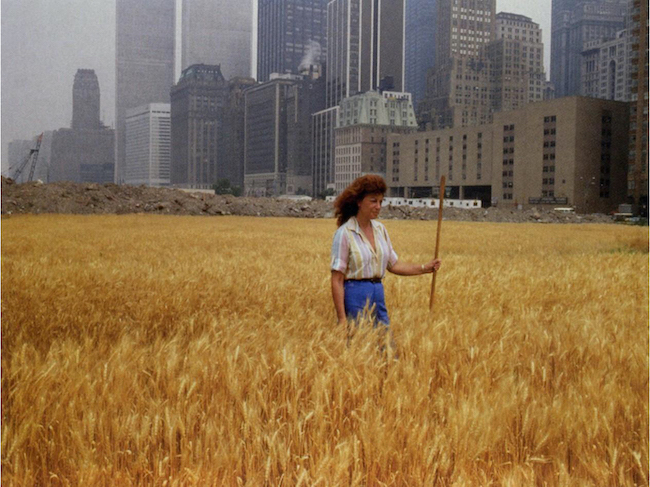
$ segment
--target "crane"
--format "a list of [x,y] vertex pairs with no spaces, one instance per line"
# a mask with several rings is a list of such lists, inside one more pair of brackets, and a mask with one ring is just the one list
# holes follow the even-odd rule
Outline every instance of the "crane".
[[30,169],[29,174],[27,181],[28,182],[33,180],[34,174],[43,137],[43,132],[38,137],[34,148],[30,149],[29,154],[25,158],[20,164],[13,174],[11,175],[12,179],[17,180],[30,162],[31,161]]

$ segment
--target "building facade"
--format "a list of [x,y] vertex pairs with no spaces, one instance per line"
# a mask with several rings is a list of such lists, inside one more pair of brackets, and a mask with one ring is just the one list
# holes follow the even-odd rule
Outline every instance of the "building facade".
[[615,38],[617,32],[625,28],[625,17],[627,0],[614,0],[610,1],[596,0],[553,0],[552,4],[551,45],[551,79],[556,89],[556,98],[581,94],[582,84],[582,54],[590,41]]
[[113,182],[115,166],[115,131],[104,126],[100,120],[100,94],[99,83],[93,70],[79,69],[75,75],[72,92],[73,106],[72,128],[63,128],[53,132],[51,142],[48,182],[58,181],[89,182],[102,183]]
[[286,193],[287,155],[287,100],[290,90],[301,78],[295,75],[285,75],[276,77],[265,83],[260,84],[245,91],[245,111],[244,194],[252,196],[278,196]]
[[75,75],[73,86],[73,96],[72,129],[98,129],[101,127],[100,118],[100,89],[98,79],[94,70],[88,69],[79,69]]
[[327,0],[258,0],[258,7],[257,79],[261,82],[269,81],[272,73],[285,74],[299,74],[302,69],[310,65],[322,63],[327,53],[327,38],[326,34],[327,18]]
[[176,187],[191,189],[211,189],[224,172],[224,166],[227,160],[224,122],[228,93],[228,85],[221,72],[219,65],[207,65],[199,64],[190,66],[184,70],[178,82],[171,90],[171,184]]
[[337,126],[335,131],[334,168],[335,190],[339,194],[358,177],[367,174],[379,174],[386,179],[386,140],[389,133],[410,133],[417,130],[417,123],[410,93],[370,91],[344,99],[341,103]]
[[319,111],[313,114],[311,119],[312,127],[312,162],[313,194],[318,197],[328,191],[334,192],[335,188],[334,156],[335,152],[335,141],[334,132],[338,122],[338,118],[340,110],[339,105]]
[[581,92],[583,96],[622,101],[629,101],[630,94],[628,53],[629,51],[627,31],[623,30],[617,33],[615,38],[606,40],[594,40],[586,43],[585,49],[582,53]]
[[220,65],[222,72],[226,78],[240,77],[251,77],[253,15],[253,0],[247,0],[235,2],[227,0],[183,0],[182,4],[181,61],[181,70],[195,64]]
[[482,200],[484,206],[493,205],[519,207],[548,206],[570,206],[581,212],[610,212],[625,200],[627,111],[626,103],[578,97],[569,97],[527,105],[523,108],[495,114],[493,123],[475,127],[461,127],[402,135],[388,135],[388,150],[387,171],[390,196],[421,197],[437,196],[438,182],[443,174],[447,180],[448,195],[453,198]]
[[304,73],[304,79],[290,87],[287,96],[287,180],[286,193],[290,195],[306,195],[313,196],[312,151],[312,143],[313,139],[311,118],[313,114],[323,110],[325,106],[325,97],[324,80],[320,72],[312,70]]
[[404,85],[404,0],[331,0],[327,7],[327,36],[330,47],[327,54],[326,71],[326,104],[328,108],[338,105],[344,98],[379,88],[381,80],[392,79],[392,89],[402,92]]
[[116,120],[115,175],[115,183],[123,183],[125,178],[125,146],[126,110],[151,103],[168,103],[170,89],[174,83],[175,19],[175,0],[116,0],[116,79],[115,116]]
[[491,65],[485,48],[495,37],[496,0],[473,0],[469,2],[438,2],[436,23],[435,58],[435,68],[428,73],[426,98],[418,105],[418,116],[423,125],[435,128],[476,125],[490,122],[491,116]]
[[228,179],[232,187],[237,187],[242,190],[244,186],[245,119],[245,99],[244,92],[258,83],[252,78],[235,77],[230,79],[228,83],[228,98],[227,105],[225,109],[225,122],[224,126],[226,135],[226,163],[219,178]]
[[411,93],[414,106],[425,96],[427,75],[430,69],[434,67],[435,57],[435,35],[437,0],[405,0],[405,44],[404,49],[405,69],[404,74],[405,80],[404,91]]
[[542,41],[542,32],[537,23],[533,22],[531,18],[516,14],[500,12],[496,16],[495,41],[489,44],[488,49],[491,67],[493,72],[492,103],[492,111],[496,112],[517,109],[529,103],[542,101],[544,97],[544,92],[546,77],[543,64],[544,54],[544,47]]
[[647,217],[648,213],[648,78],[648,3],[641,0],[631,0],[630,5],[628,30],[630,37],[630,96],[631,100],[630,109],[630,124],[628,160],[627,186],[628,202],[634,205],[637,212]]
[[169,186],[171,182],[170,174],[171,168],[171,127],[170,104],[150,104],[127,110],[126,123],[126,165],[125,184],[161,187]]

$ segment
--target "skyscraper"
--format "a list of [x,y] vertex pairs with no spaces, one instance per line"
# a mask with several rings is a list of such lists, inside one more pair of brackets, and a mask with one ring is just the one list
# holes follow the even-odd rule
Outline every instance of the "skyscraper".
[[126,110],[150,103],[169,102],[170,89],[174,81],[175,15],[175,0],[116,0],[116,105],[115,114],[116,120],[115,183],[123,183],[125,176],[125,126]]
[[437,0],[406,0],[405,33],[405,92],[411,92],[414,106],[425,96],[427,73],[434,66],[435,56],[435,33]]
[[327,6],[328,0],[259,0],[258,6],[257,76],[259,81],[264,82],[269,80],[272,73],[285,74],[299,74],[301,67],[307,67],[311,64],[318,64],[327,52],[326,26],[327,22]]
[[171,91],[171,126],[172,148],[171,183],[181,188],[202,189],[210,189],[224,174],[223,166],[226,160],[226,145],[224,124],[225,110],[229,91],[227,83],[218,65],[207,65],[200,64],[190,66],[184,70],[178,82]]
[[72,129],[100,129],[100,90],[98,80],[94,70],[90,69],[79,69],[75,76],[73,86],[73,102],[72,125]]
[[490,63],[486,46],[495,39],[495,24],[496,0],[472,0],[438,2],[436,25],[435,66],[429,73],[427,81],[427,95],[417,108],[421,122],[429,123],[435,128],[476,125],[491,122],[490,86],[491,80]]
[[648,174],[649,170],[648,147],[648,89],[649,85],[648,28],[648,2],[644,0],[632,0],[630,4],[628,29],[630,36],[631,83],[630,126],[628,160],[627,191],[629,202],[637,206],[637,211],[647,217],[648,213]]
[[161,104],[150,104],[127,110],[126,127],[126,184],[154,186],[169,186],[170,182],[171,139],[170,103]]
[[537,23],[533,22],[531,18],[511,13],[501,12],[496,15],[495,24],[495,34],[496,40],[488,45],[488,49],[493,79],[492,108],[496,112],[522,108],[526,103],[543,101],[546,78],[543,63],[544,57],[543,53],[542,32]]
[[253,14],[253,0],[238,1],[226,0],[183,0],[182,11],[182,43],[181,70],[195,64],[220,65],[222,72],[227,79],[235,77],[249,77],[251,72]]
[[394,91],[402,91],[404,86],[404,0],[333,0],[328,4],[327,23],[327,34],[329,44],[326,67],[326,104],[328,108],[338,105],[343,99],[353,95],[377,89],[382,79],[391,78]]
[[104,183],[113,181],[115,164],[115,131],[104,126],[100,120],[100,91],[98,79],[93,70],[79,69],[75,75],[72,92],[73,96],[73,111],[72,128],[60,128],[52,134],[48,181],[52,182],[57,181],[89,182]]
[[582,53],[586,48],[589,41],[615,38],[617,32],[625,27],[625,15],[627,0],[552,0],[551,48],[551,80],[555,87],[555,94],[557,98],[565,96],[578,95],[581,91],[581,73]]

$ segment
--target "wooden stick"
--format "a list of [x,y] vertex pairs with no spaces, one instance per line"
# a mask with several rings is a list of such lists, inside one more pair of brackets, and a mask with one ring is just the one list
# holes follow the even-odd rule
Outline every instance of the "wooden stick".
[[[443,210],[444,200],[445,187],[446,179],[444,175],[440,179],[439,202],[438,220],[435,253],[435,258],[437,259],[439,255],[439,249],[441,230]],[[432,278],[430,300],[430,312],[433,312],[434,300],[435,288],[437,272],[434,271],[432,274]]]

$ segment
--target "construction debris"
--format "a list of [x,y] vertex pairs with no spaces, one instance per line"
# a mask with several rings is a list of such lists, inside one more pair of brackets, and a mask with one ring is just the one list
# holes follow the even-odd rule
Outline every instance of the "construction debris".
[[[176,189],[106,184],[60,182],[44,184],[40,181],[18,184],[11,179],[2,177],[2,215],[59,213],[66,214],[128,214],[137,213],[183,215],[231,215],[318,218],[333,218],[333,205],[323,200],[308,201],[295,199],[236,197],[229,195],[217,195],[204,192],[193,193]],[[599,214],[581,215],[570,212],[557,212],[552,209],[535,208],[522,210],[511,207],[492,207],[476,209],[464,209],[446,208],[444,212],[444,220],[486,222],[581,223],[611,223],[615,220],[609,215]],[[433,208],[418,208],[403,206],[387,206],[382,209],[381,219],[437,220],[438,210]]]

